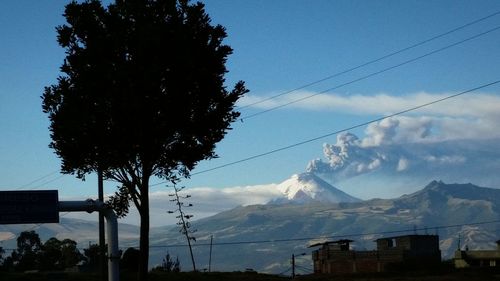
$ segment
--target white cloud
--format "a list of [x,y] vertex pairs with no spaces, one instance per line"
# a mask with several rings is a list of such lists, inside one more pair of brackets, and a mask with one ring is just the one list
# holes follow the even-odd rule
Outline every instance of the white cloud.
[[[280,193],[275,184],[263,185],[225,188],[221,188],[201,187],[187,188],[181,193],[191,195],[191,198],[185,199],[185,202],[194,204],[192,208],[186,208],[187,212],[194,215],[194,219],[199,219],[213,215],[222,211],[228,210],[238,206],[243,206],[257,204],[263,204],[268,202],[272,199],[277,197]],[[150,193],[151,214],[164,214],[169,210],[175,210],[175,205],[169,201],[171,192],[163,191],[158,191]],[[160,222],[162,218],[153,216],[152,221],[158,225],[163,225],[168,223]],[[169,222],[174,223],[176,222],[175,216],[171,214],[162,216],[165,221],[165,217],[169,218]]]
[[[192,196],[183,202],[190,203],[194,205],[184,210],[189,214],[194,215],[193,220],[201,219],[238,206],[242,206],[267,203],[281,194],[274,184],[262,185],[224,188],[220,189],[219,188],[203,187],[187,188],[181,192]],[[152,226],[172,225],[178,222],[174,214],[168,214],[168,210],[175,210],[175,206],[173,202],[169,201],[173,197],[169,196],[172,190],[165,191],[150,192],[150,218]],[[126,223],[139,225],[140,221],[138,213],[132,204],[129,213],[125,218],[120,219],[120,223]],[[96,214],[88,214],[83,212],[65,214],[65,217],[85,219],[88,220],[97,220]],[[75,198],[66,197],[61,200],[75,200]]]
[[373,123],[367,126],[365,131],[367,135],[362,141],[363,146],[379,146],[385,144],[389,144],[393,141],[396,134],[396,129],[399,125],[399,120],[395,118],[390,118],[382,120],[378,123]]
[[[345,95],[309,92],[305,91],[299,91],[270,100],[263,101],[267,97],[259,97],[251,95],[247,95],[239,101],[241,106],[249,105],[261,101],[262,102],[251,106],[262,109],[267,109],[287,103],[293,102],[300,99],[301,101],[289,105],[290,107],[299,108],[310,110],[323,110],[348,112],[362,115],[371,114],[388,114],[397,112],[420,105],[426,104],[446,97],[455,94],[454,92],[442,93],[431,93],[421,92],[398,96],[383,93],[374,95]],[[499,115],[500,103],[500,97],[493,94],[474,92],[419,109],[418,112],[426,114],[448,116],[460,116]]]
[[396,169],[396,171],[400,172],[403,171],[407,170],[409,166],[409,161],[405,158],[403,157],[399,159]]
[[[500,121],[500,97],[483,93],[478,93],[462,96],[403,115],[399,115],[369,124],[366,128],[363,136],[359,138],[351,133],[338,134],[336,144],[323,144],[324,160],[320,159],[311,160],[306,170],[321,174],[336,184],[342,186],[341,182],[364,174],[381,173],[390,177],[401,175],[432,179],[436,178],[441,179],[447,178],[451,181],[462,179],[477,183],[495,184],[497,180],[493,171],[500,168],[498,158],[493,156],[500,150],[498,125]],[[387,115],[443,98],[450,94],[429,94],[424,92],[403,96],[390,96],[386,94],[371,96],[355,95],[351,96],[319,95],[321,97],[303,101],[309,105],[293,105],[318,110],[332,110],[349,112],[360,115],[374,114],[379,115]],[[297,93],[296,96],[303,96],[311,93]],[[298,97],[285,97],[293,100]]]
[[[247,186],[241,186],[226,188],[196,187],[184,189],[181,193],[186,195],[188,194],[192,196],[183,202],[190,203],[194,205],[184,210],[189,214],[194,215],[193,220],[201,219],[238,206],[242,206],[267,203],[281,194],[274,183],[265,185]],[[178,222],[174,214],[168,214],[168,210],[175,210],[174,202],[170,202],[172,190],[156,191],[150,193],[150,218],[152,226],[172,225]],[[120,223],[126,223],[139,225],[140,221],[138,213],[133,205],[131,205],[129,214],[124,218],[120,219]],[[97,220],[97,214],[88,214],[84,212],[76,212],[63,215],[66,217],[93,220]],[[60,200],[83,200],[80,198],[64,197]]]
[[[470,93],[416,110],[397,117],[368,126],[367,134],[372,136],[363,140],[366,145],[379,145],[389,140],[394,141],[409,141],[420,140],[432,141],[437,139],[438,141],[454,139],[477,138],[483,139],[500,137],[500,130],[497,130],[497,125],[500,121],[500,97],[494,94],[482,93]],[[358,115],[374,115],[381,116],[388,115],[444,98],[455,93],[441,93],[435,94],[422,92],[399,96],[395,96],[387,94],[367,95],[357,95],[319,94],[312,92],[299,91],[260,103],[252,106],[262,109],[267,109],[301,99],[305,100],[288,105],[289,107],[300,108],[305,110],[328,111]],[[241,101],[243,106],[263,99],[250,95]],[[391,134],[397,133],[397,138],[393,138]],[[312,98],[304,99],[312,95],[317,95]]]
[[[414,182],[425,183],[436,179],[440,179],[446,182],[470,182],[481,185],[492,187],[500,186],[500,176],[497,172],[500,168],[500,139],[484,139],[479,136],[473,139],[451,139],[441,138],[438,132],[432,132],[434,128],[428,124],[435,124],[418,118],[408,118],[400,122],[387,121],[382,124],[374,124],[371,128],[367,129],[365,138],[360,139],[352,134],[348,133],[338,135],[336,144],[324,144],[324,159],[313,159],[307,167],[307,171],[317,173],[338,187],[349,188],[345,184],[350,185],[346,181],[359,177],[364,180],[356,180],[356,185],[372,186],[375,179],[385,179],[385,187],[394,190],[401,188],[394,183],[401,182]],[[359,197],[365,197],[355,194]]]
[[432,163],[447,164],[462,164],[466,162],[466,158],[463,156],[454,155],[450,156],[445,155],[445,156],[438,157],[431,155],[425,157],[425,160]]

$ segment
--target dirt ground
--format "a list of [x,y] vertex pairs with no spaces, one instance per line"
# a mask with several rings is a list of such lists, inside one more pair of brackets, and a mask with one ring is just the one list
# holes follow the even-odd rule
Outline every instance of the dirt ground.
[[[482,269],[472,270],[433,272],[409,272],[387,273],[344,275],[317,275],[297,276],[295,280],[302,281],[500,281],[500,268],[492,270],[486,270]],[[288,276],[280,276],[264,274],[240,272],[189,273],[157,273],[150,273],[150,281],[282,281],[292,279]],[[0,272],[0,280],[19,281],[94,281],[101,280],[97,274],[82,273],[64,273],[60,272],[52,273],[32,273],[28,274],[16,273],[8,273]],[[133,281],[137,280],[135,273],[122,273],[120,281]]]

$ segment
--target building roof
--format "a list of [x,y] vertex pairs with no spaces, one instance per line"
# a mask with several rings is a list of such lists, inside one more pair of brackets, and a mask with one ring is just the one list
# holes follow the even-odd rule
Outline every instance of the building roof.
[[319,246],[333,244],[344,244],[354,242],[354,240],[346,239],[339,239],[341,240],[329,241],[318,243],[313,244],[309,246],[309,248]]
[[435,237],[439,235],[425,234],[421,235],[419,234],[412,234],[408,235],[404,235],[388,237],[379,238],[373,241],[377,241],[391,239],[406,237]]

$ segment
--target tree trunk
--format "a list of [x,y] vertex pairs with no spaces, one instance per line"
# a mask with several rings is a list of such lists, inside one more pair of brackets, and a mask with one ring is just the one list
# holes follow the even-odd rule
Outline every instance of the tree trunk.
[[149,230],[150,226],[149,209],[148,179],[146,179],[143,183],[141,187],[141,204],[139,212],[141,221],[140,228],[140,247],[139,262],[138,281],[148,281],[148,272],[149,250]]

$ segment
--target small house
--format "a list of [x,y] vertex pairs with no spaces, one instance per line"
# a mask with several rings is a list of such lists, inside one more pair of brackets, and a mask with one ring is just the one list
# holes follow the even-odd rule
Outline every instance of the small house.
[[441,253],[439,249],[439,237],[436,235],[406,235],[404,236],[399,236],[383,238],[375,240],[377,246],[377,250],[367,251],[355,251],[350,248],[350,243],[354,242],[348,239],[327,242],[311,245],[310,247],[320,246],[320,248],[312,252],[312,257],[314,265],[314,272],[319,274],[323,273],[332,274],[342,274],[366,272],[382,272],[397,268],[399,266],[412,264],[425,265],[439,264],[441,260]]
[[479,267],[500,267],[500,240],[496,241],[497,246],[497,250],[470,250],[466,249],[465,251],[459,249],[455,252],[454,257],[454,264],[456,268]]

